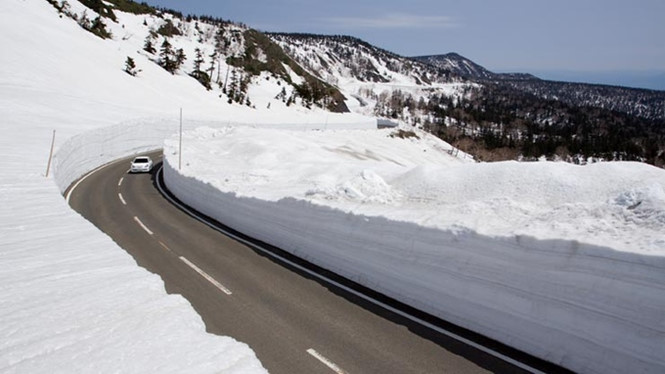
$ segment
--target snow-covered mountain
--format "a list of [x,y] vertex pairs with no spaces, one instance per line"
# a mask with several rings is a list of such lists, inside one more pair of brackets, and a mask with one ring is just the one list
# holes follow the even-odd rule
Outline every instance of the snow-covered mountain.
[[477,80],[494,79],[496,75],[483,67],[468,59],[456,53],[449,53],[447,54],[439,55],[421,56],[413,57],[414,60],[420,61],[438,68],[454,72],[461,77]]
[[462,95],[464,90],[475,85],[450,71],[389,52],[356,38],[348,36],[329,36],[323,35],[270,33],[269,36],[290,56],[311,74],[337,87],[347,98],[347,103],[352,110],[363,114],[384,117],[391,117],[413,123],[421,121],[413,110],[416,103],[425,103],[432,93],[455,97]]
[[533,75],[522,73],[495,73],[490,71],[469,59],[453,52],[445,54],[439,55],[420,56],[412,57],[412,59],[423,62],[441,69],[449,71],[454,74],[474,81],[485,80],[534,80],[539,79]]
[[285,51],[289,55],[293,57],[309,71],[329,82],[342,85],[351,81],[382,83],[407,83],[421,85],[430,85],[434,83],[447,83],[455,81],[455,76],[444,69],[423,64],[374,46],[357,38],[346,36],[331,36],[308,34],[290,34],[270,33],[270,37],[278,43]]
[[665,103],[665,92],[659,91],[594,84],[561,82],[543,80],[533,75],[524,73],[494,73],[467,58],[455,53],[442,54],[444,55],[423,56],[413,57],[414,60],[421,61],[472,81],[484,83],[491,81],[541,98],[545,100],[557,100],[573,106],[582,106],[595,107],[622,112],[635,116],[650,119],[665,119],[665,112],[662,107],[661,103]]
[[456,54],[406,58],[384,50],[353,37],[274,33],[269,35],[283,50],[308,72],[338,88],[345,96],[351,110],[365,114],[391,118],[416,126],[422,126],[445,140],[483,160],[497,160],[545,157],[583,163],[589,157],[615,160],[637,160],[659,165],[665,164],[665,144],[663,140],[665,92],[606,86],[545,81],[527,74],[502,74],[494,73],[468,59]]

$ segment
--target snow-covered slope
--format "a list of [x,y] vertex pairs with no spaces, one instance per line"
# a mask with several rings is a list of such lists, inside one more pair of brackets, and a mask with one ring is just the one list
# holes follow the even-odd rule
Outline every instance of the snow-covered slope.
[[[183,70],[171,75],[152,61],[155,57],[142,52],[143,40],[152,24],[164,20],[116,12],[118,23],[107,22],[115,38],[103,40],[79,27],[73,19],[59,15],[54,7],[42,0],[7,0],[0,2],[0,111],[3,120],[0,141],[0,337],[0,372],[26,373],[117,372],[260,373],[266,372],[249,347],[230,338],[206,334],[204,324],[186,300],[177,295],[167,295],[160,278],[138,267],[133,259],[115,243],[68,207],[60,192],[84,172],[117,157],[160,147],[165,136],[177,130],[179,108],[183,108],[186,129],[194,126],[193,119],[205,120],[208,125],[272,122],[307,127],[312,123],[330,126],[360,122],[369,124],[367,117],[334,115],[319,109],[308,110],[298,106],[288,106],[271,98],[279,89],[274,78],[258,77],[248,89],[257,91],[251,98],[261,110],[230,103],[216,91],[208,91]],[[45,178],[52,132],[56,129],[54,166]],[[127,56],[132,57],[141,71],[135,78],[123,71]],[[190,53],[199,43],[175,37],[174,44]],[[94,12],[70,0],[71,11],[94,18]]]
[[[180,14],[151,10],[151,13],[139,14],[123,13],[112,3],[127,4],[116,0],[109,2],[91,2],[99,7],[98,11],[108,15],[100,20],[104,33],[112,34],[112,39],[126,48],[128,58],[134,59],[136,66],[127,70],[140,77],[145,75],[142,70],[146,61],[158,64],[175,75],[189,77],[217,95],[221,100],[254,108],[281,107],[296,105],[329,107],[338,111],[346,111],[343,106],[337,107],[337,101],[341,101],[341,97],[335,89],[305,72],[264,35],[243,25],[211,18],[184,17]],[[92,27],[84,19],[91,20],[97,18],[97,13],[78,2],[60,2],[53,0],[61,18],[70,18],[86,28]],[[259,94],[250,91],[257,87],[261,87]]]
[[308,71],[321,79],[338,87],[348,98],[347,104],[351,110],[365,114],[384,114],[377,110],[377,104],[381,106],[391,99],[395,92],[408,95],[416,102],[421,98],[427,98],[430,93],[453,95],[458,94],[460,90],[469,84],[460,83],[458,76],[443,69],[403,57],[373,46],[359,39],[347,36],[330,36],[303,34],[280,34],[274,33],[269,35],[290,56]]
[[423,133],[410,134],[394,130],[368,131],[286,132],[235,128],[219,130],[199,129],[186,135],[188,165],[179,171],[172,167],[177,161],[177,138],[166,141],[166,183],[182,201],[240,231],[281,248],[403,302],[580,373],[659,373],[665,370],[665,331],[662,320],[665,307],[665,171],[645,164],[621,162],[579,166],[563,163],[469,163],[451,156],[448,145]]
[[303,34],[278,34],[274,33],[270,35],[287,53],[295,58],[306,68],[327,81],[334,83],[343,79],[364,82],[418,84],[447,83],[453,81],[454,77],[442,70],[432,68],[424,64],[419,63],[373,46],[359,39],[347,36],[330,36]]

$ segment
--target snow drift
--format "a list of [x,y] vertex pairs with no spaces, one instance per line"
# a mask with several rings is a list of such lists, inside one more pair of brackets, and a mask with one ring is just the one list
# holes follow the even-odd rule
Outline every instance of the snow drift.
[[445,144],[420,133],[421,139],[391,137],[391,131],[312,132],[256,131],[249,129],[200,129],[187,134],[183,169],[178,172],[175,140],[165,143],[165,178],[168,188],[187,204],[237,230],[285,250],[403,302],[572,370],[588,373],[663,372],[665,368],[665,244],[662,237],[665,212],[665,171],[647,165],[634,163],[608,163],[582,167],[560,163],[520,163],[466,164],[447,155]]

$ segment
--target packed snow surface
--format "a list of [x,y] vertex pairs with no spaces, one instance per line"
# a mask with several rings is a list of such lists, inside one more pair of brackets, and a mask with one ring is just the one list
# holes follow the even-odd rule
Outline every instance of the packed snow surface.
[[665,171],[645,164],[622,162],[580,166],[550,162],[528,163],[509,162],[485,164],[458,157],[448,145],[421,132],[410,133],[402,129],[362,131],[284,131],[243,128],[201,128],[184,134],[181,170],[177,170],[178,138],[165,141],[165,176],[168,187],[184,202],[242,232],[279,247],[373,289],[445,319],[581,373],[665,372],[665,287]]

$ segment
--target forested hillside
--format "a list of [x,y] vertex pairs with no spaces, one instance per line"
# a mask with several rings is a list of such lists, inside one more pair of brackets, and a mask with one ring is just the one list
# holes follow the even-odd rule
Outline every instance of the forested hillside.
[[269,34],[273,39],[295,60],[315,75],[337,86],[362,102],[367,114],[390,118],[425,128],[464,151],[486,161],[514,159],[529,160],[543,158],[585,163],[591,160],[635,160],[661,166],[665,164],[665,92],[609,86],[546,81],[527,74],[496,74],[457,54],[418,57],[410,59],[388,52],[353,37],[300,34]]
[[522,158],[533,159],[544,156],[550,159],[558,159],[583,164],[589,157],[607,160],[630,160],[647,162],[659,166],[665,165],[664,147],[665,143],[665,121],[644,118],[618,111],[588,106],[575,106],[560,100],[545,99],[501,83],[487,83],[480,87],[469,89],[458,101],[444,95],[431,95],[424,111],[432,116],[423,124],[427,129],[462,149],[476,155],[480,160],[498,160]]

